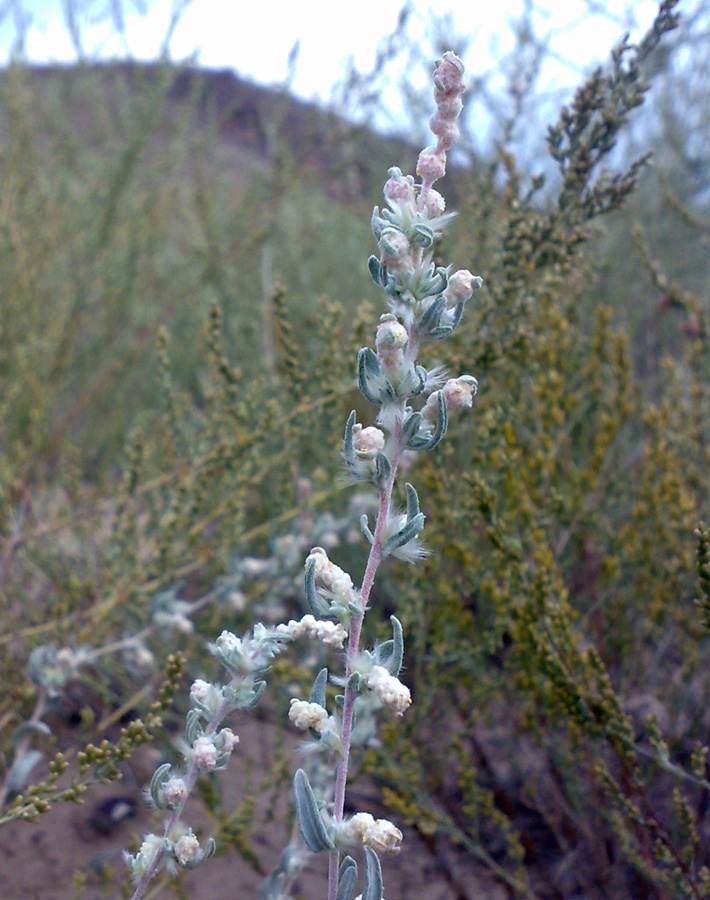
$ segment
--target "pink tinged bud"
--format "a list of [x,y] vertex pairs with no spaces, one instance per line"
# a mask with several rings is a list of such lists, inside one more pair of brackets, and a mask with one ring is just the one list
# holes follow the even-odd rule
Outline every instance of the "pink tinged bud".
[[443,177],[446,170],[446,159],[444,151],[436,147],[428,147],[420,152],[417,167],[417,175],[421,177],[423,181],[430,184]]
[[230,754],[240,741],[239,737],[232,732],[230,728],[223,728],[219,733],[219,737],[223,742],[222,751]]
[[478,383],[476,379],[471,376],[464,376],[448,380],[443,388],[443,392],[449,409],[467,409],[472,407],[472,401],[478,389]]
[[421,411],[423,419],[428,422],[431,423],[435,422],[438,418],[438,394],[441,392],[437,390],[431,393]]
[[439,140],[438,144],[441,149],[447,150],[457,143],[460,136],[460,132],[457,124],[453,121],[441,118],[435,113],[430,122],[430,126],[433,133],[437,135]]
[[380,429],[372,426],[364,428],[358,422],[353,427],[353,447],[358,457],[365,459],[373,459],[384,449],[385,441],[385,435]]
[[438,114],[444,119],[451,121],[455,121],[461,113],[463,108],[463,103],[458,95],[444,94],[436,98]]
[[402,176],[400,172],[399,176],[390,177],[384,186],[384,196],[388,202],[401,203],[413,202],[415,198],[415,190],[413,180],[411,176]]
[[193,748],[193,759],[198,768],[210,771],[214,770],[216,767],[218,752],[211,738],[201,736],[194,741]]
[[444,197],[437,191],[431,188],[427,193],[423,203],[425,212],[431,219],[442,215],[445,211],[446,206]]
[[468,270],[458,270],[448,279],[448,283],[444,295],[448,307],[452,307],[469,300],[479,284],[479,279]]
[[190,690],[191,694],[198,703],[205,703],[210,694],[211,686],[209,683],[201,679],[197,679],[193,683]]
[[462,61],[451,51],[447,51],[437,65],[433,73],[433,77],[437,85],[444,93],[461,93],[464,89],[463,79],[464,71],[464,67]]
[[187,788],[182,778],[172,777],[165,784],[163,788],[163,796],[166,804],[169,809],[174,809],[187,798]]
[[381,235],[379,244],[382,255],[382,262],[387,268],[396,273],[407,269],[412,265],[410,256],[411,250],[409,241],[405,234],[400,231],[393,229],[386,229]]
[[397,321],[391,319],[386,321],[382,321],[378,327],[376,333],[376,347],[378,351],[388,351],[402,349],[405,347],[408,341],[408,335],[407,331],[403,325]]

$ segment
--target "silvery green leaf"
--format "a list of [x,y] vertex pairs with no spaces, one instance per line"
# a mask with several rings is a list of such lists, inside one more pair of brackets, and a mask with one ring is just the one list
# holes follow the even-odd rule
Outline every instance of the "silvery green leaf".
[[439,391],[437,396],[438,400],[438,416],[434,434],[429,438],[422,438],[417,436],[411,439],[407,446],[413,449],[427,451],[432,449],[439,443],[446,431],[448,422],[446,401],[443,392]]
[[247,708],[253,708],[259,703],[265,691],[267,685],[266,681],[261,681],[255,682],[251,696],[247,702]]
[[383,882],[380,862],[374,850],[367,846],[364,847],[365,857],[365,883],[362,896],[362,900],[383,900]]
[[415,488],[410,483],[406,483],[405,488],[407,496],[407,518],[411,519],[418,515],[420,511],[418,496]]
[[162,789],[170,776],[171,766],[168,762],[157,768],[150,782],[149,791],[151,799],[157,808],[164,809],[165,807],[163,802]]
[[13,744],[17,744],[21,738],[29,733],[37,733],[46,736],[51,736],[52,732],[50,727],[43,721],[38,721],[26,722],[22,724],[13,732],[11,740]]
[[380,377],[380,366],[378,358],[370,347],[360,349],[357,359],[357,384],[360,391],[370,402],[376,405],[380,405],[379,389],[376,391],[371,382]]
[[203,734],[203,729],[200,722],[201,712],[195,709],[191,709],[187,712],[186,719],[185,740],[190,747],[192,746],[195,740]]
[[307,845],[311,851],[316,853],[325,850],[334,849],[334,845],[328,834],[307,776],[303,769],[298,769],[295,775],[294,784],[295,800],[300,831]]
[[424,223],[416,223],[413,228],[410,234],[410,240],[415,244],[425,249],[427,249],[431,247],[434,241],[435,234],[433,229],[428,225]]
[[348,617],[361,615],[363,612],[362,605],[349,600],[347,609]]
[[309,702],[316,703],[326,710],[326,687],[328,679],[328,670],[325,666],[319,672],[314,682],[310,695]]
[[427,375],[428,375],[427,371],[422,365],[417,365],[415,368],[415,373],[418,380],[418,383],[412,390],[411,396],[418,396],[423,391],[426,386]]
[[461,320],[463,314],[465,303],[458,303],[454,308],[452,314],[451,323],[451,329],[452,331],[457,327]]
[[438,326],[439,320],[444,309],[446,302],[442,295],[435,300],[419,318],[416,323],[416,330],[421,335],[427,335]]
[[425,515],[419,512],[413,519],[409,520],[401,530],[387,540],[383,547],[382,551],[383,557],[390,555],[396,550],[413,540],[423,529],[425,522]]
[[334,699],[337,705],[341,707],[342,709],[344,706],[345,698],[343,694],[337,694]]
[[368,266],[370,274],[375,284],[379,285],[381,284],[380,273],[380,264],[379,260],[375,255],[371,255],[368,260]]
[[336,896],[336,900],[352,900],[355,890],[357,882],[357,866],[353,858],[346,855],[339,869],[338,884]]
[[37,750],[31,749],[16,757],[6,777],[5,785],[9,793],[14,793],[22,791],[36,765],[43,759],[43,754]]
[[360,518],[360,526],[361,530],[371,544],[372,544],[374,540],[374,536],[369,527],[367,514],[363,514]]
[[393,639],[382,643],[377,649],[375,655],[376,663],[381,666],[387,669],[394,677],[398,677],[401,670],[403,659],[403,630],[400,622],[395,616],[391,616],[390,620],[392,624],[393,632]]
[[396,391],[388,378],[383,378],[383,385],[380,391],[380,402],[384,402],[387,400],[393,401],[399,398]]
[[359,673],[355,672],[349,677],[347,684],[348,687],[355,691],[359,691],[360,687],[360,683],[361,677]]
[[353,430],[356,420],[356,413],[354,409],[349,415],[346,425],[344,434],[342,451],[345,461],[348,466],[354,465],[356,460],[355,455],[353,441]]
[[375,460],[376,470],[373,479],[373,483],[380,491],[384,491],[391,474],[392,468],[389,460],[385,453],[379,452]]
[[312,612],[317,616],[321,617],[330,615],[330,606],[318,593],[315,582],[315,574],[316,564],[315,559],[312,558],[307,561],[305,572],[305,591],[308,604]]
[[382,232],[382,226],[380,218],[380,213],[379,208],[375,206],[372,213],[371,222],[371,227],[375,237],[378,242]]
[[416,440],[422,419],[422,414],[419,412],[413,412],[405,421],[402,428],[402,433],[401,437],[402,443],[405,447],[412,447],[412,441]]

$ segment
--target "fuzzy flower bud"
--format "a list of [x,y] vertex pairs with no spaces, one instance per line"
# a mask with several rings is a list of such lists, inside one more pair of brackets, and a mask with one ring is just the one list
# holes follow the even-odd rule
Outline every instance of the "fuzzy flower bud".
[[329,718],[327,710],[317,703],[313,703],[295,698],[292,698],[290,702],[289,717],[290,721],[300,730],[305,731],[312,728],[321,734],[324,731]]
[[222,692],[220,688],[212,684],[201,679],[196,679],[193,683],[190,690],[191,701],[214,715],[222,699]]
[[410,241],[403,232],[393,228],[388,228],[382,232],[379,243],[382,256],[381,257],[382,264],[390,271],[395,274],[406,275],[412,268]]
[[455,379],[449,379],[444,386],[443,391],[449,409],[468,409],[472,407],[473,396],[477,393],[478,387],[478,383],[476,379],[471,376],[465,375]]
[[216,768],[218,752],[211,738],[206,736],[201,736],[196,739],[193,745],[192,752],[194,761],[198,768],[211,771]]
[[394,203],[404,204],[413,202],[415,198],[415,194],[414,179],[410,176],[404,176],[399,168],[394,167],[389,170],[390,177],[384,186],[384,194],[385,198],[391,205]]
[[191,831],[184,835],[175,843],[173,848],[176,860],[181,867],[189,867],[193,865],[200,859],[201,853],[201,848],[198,840]]
[[372,670],[367,676],[367,684],[369,688],[385,706],[393,710],[396,716],[401,717],[412,702],[409,689],[397,678],[390,674],[383,666],[374,666]]
[[464,68],[463,64],[459,57],[451,51],[447,51],[439,61],[433,73],[433,77],[437,93],[441,93],[458,95],[463,92],[464,88],[463,80]]
[[394,854],[399,852],[403,836],[401,831],[392,823],[384,819],[375,819],[370,813],[357,813],[350,819],[342,823],[338,830],[338,838],[340,842],[351,845],[365,844],[377,852]]
[[224,630],[217,639],[215,643],[218,649],[222,651],[225,655],[229,655],[241,652],[242,646],[242,640],[231,632]]
[[431,184],[444,176],[446,169],[446,157],[445,152],[440,148],[433,145],[422,150],[419,156],[417,166],[417,175],[420,176],[425,183]]
[[423,202],[423,208],[429,218],[435,218],[443,215],[445,211],[446,205],[444,197],[437,190],[431,189],[427,192],[426,196],[422,198]]
[[362,459],[373,459],[384,449],[385,441],[385,435],[379,428],[372,426],[363,428],[360,423],[355,423],[352,430],[353,434],[353,447],[357,456]]
[[447,307],[451,308],[470,299],[474,291],[480,287],[482,282],[479,276],[475,276],[468,270],[458,270],[449,277],[447,287],[444,292],[444,296],[446,300]]
[[187,786],[182,778],[173,776],[165,783],[162,789],[162,794],[165,804],[169,809],[173,809],[180,805],[187,798]]
[[382,317],[381,323],[378,327],[376,333],[376,347],[379,355],[381,356],[390,352],[404,349],[408,341],[408,334],[406,328],[390,314]]
[[230,728],[222,728],[217,737],[217,742],[220,746],[221,752],[231,753],[240,740],[238,736],[233,733]]
[[212,687],[211,684],[201,679],[196,679],[193,683],[190,690],[191,695],[198,703],[204,703],[207,698]]
[[456,120],[462,111],[463,107],[463,103],[459,96],[455,94],[443,94],[436,97],[438,115],[450,121]]
[[457,143],[460,137],[460,133],[459,128],[455,121],[442,117],[437,111],[430,121],[430,127],[433,133],[437,135],[439,149],[448,150]]

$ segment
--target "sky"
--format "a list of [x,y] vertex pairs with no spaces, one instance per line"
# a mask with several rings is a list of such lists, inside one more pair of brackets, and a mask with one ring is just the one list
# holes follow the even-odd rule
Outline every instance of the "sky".
[[[298,40],[299,52],[291,84],[292,91],[303,98],[327,101],[350,56],[361,70],[371,67],[379,41],[394,30],[403,0],[358,0],[341,4],[330,0],[123,0],[0,0],[0,61],[6,62],[18,48],[18,30],[25,34],[22,51],[32,62],[73,61],[77,54],[77,45],[72,43],[66,10],[72,9],[85,54],[103,59],[130,54],[140,59],[154,59],[160,54],[176,3],[184,7],[169,44],[173,59],[193,58],[206,67],[229,68],[262,84],[282,83],[287,77],[289,52]],[[626,28],[638,33],[651,22],[657,5],[653,0],[605,0],[606,14],[587,15],[589,6],[603,6],[598,0],[535,0],[541,11],[535,18],[538,34],[555,33],[551,43],[553,54],[543,74],[543,85],[576,84],[580,71],[604,56]],[[439,16],[448,15],[455,31],[474,37],[467,64],[472,74],[489,69],[513,46],[509,23],[521,13],[525,0],[498,0],[494,3],[477,0],[450,0],[433,4],[424,0],[410,0],[413,10],[411,25],[414,34],[424,34],[432,6]],[[117,37],[111,19],[123,23],[124,39]]]

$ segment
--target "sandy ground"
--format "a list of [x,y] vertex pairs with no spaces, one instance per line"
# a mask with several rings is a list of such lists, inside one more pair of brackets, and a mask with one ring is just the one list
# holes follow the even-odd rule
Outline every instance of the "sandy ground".
[[[141,788],[150,778],[156,751],[144,747],[124,770],[124,781],[91,789],[84,804],[59,804],[35,823],[17,822],[0,827],[0,900],[72,900],[76,897],[75,876],[79,872],[86,880],[81,896],[87,900],[119,899],[126,870],[120,852],[136,837],[159,825],[159,816],[144,805]],[[482,878],[470,861],[442,843],[422,843],[413,831],[405,829],[405,841],[400,855],[383,858],[386,900],[503,900],[508,894],[500,886]],[[179,879],[189,900],[258,900],[257,890],[263,879],[231,848],[192,872],[180,872]],[[252,720],[239,729],[241,743],[228,768],[217,775],[226,806],[232,796],[236,805],[246,779],[255,785],[273,763],[269,749],[269,723]],[[297,883],[294,897],[315,900],[326,897],[326,856],[313,856]],[[267,867],[275,864],[284,844],[284,827],[273,822],[261,825],[254,838],[254,849]],[[363,782],[348,797],[358,808],[387,816],[386,810],[377,807],[377,788],[373,783]],[[123,798],[136,806],[134,814],[107,828],[106,802]],[[198,800],[187,810],[184,820],[192,825],[202,824],[204,837],[210,834],[210,824]],[[179,896],[167,879],[161,888],[148,895],[159,899]],[[300,763],[294,749],[293,770]],[[253,760],[250,767],[243,766],[247,758]]]

